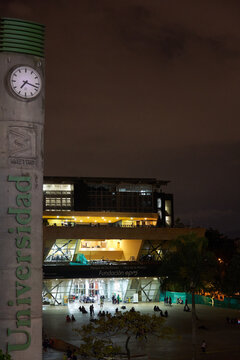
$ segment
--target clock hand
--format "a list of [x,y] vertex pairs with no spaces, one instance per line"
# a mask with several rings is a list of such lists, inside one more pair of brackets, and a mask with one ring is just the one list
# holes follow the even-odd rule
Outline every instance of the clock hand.
[[23,83],[21,87],[19,88],[23,88],[28,82],[28,80],[24,81],[23,82]]
[[39,87],[35,85],[30,83],[27,81],[27,84],[36,88],[37,88]]

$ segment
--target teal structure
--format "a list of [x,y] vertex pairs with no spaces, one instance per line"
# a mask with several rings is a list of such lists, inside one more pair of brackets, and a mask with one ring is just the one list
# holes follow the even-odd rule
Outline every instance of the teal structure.
[[[192,304],[192,296],[190,293],[182,292],[175,292],[167,291],[162,293],[161,292],[159,301],[164,301],[165,296],[166,297],[171,297],[173,305],[174,303],[176,304],[177,303],[177,299],[180,298],[184,301],[182,302],[185,303],[186,298],[188,303],[188,304]],[[214,307],[228,308],[235,309],[240,309],[240,299],[234,298],[229,298],[225,297],[223,301],[215,299],[214,300]],[[205,305],[212,306],[212,299],[209,297],[204,296],[200,295],[195,295],[195,303]]]

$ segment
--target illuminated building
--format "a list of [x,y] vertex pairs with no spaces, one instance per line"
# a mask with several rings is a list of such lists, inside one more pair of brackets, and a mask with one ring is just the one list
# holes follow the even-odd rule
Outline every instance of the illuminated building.
[[[113,294],[118,295],[124,301],[130,300],[141,301],[156,300],[159,296],[160,286],[157,262],[168,245],[168,241],[194,230],[186,228],[174,228],[173,195],[163,192],[163,188],[169,182],[154,179],[126,178],[79,178],[45,177],[43,190],[44,196],[43,230],[44,250],[44,281],[43,296],[45,301],[53,303],[64,303],[74,298],[81,299],[86,296],[98,298],[103,295],[110,300]],[[200,235],[204,235],[204,229],[193,229]]]

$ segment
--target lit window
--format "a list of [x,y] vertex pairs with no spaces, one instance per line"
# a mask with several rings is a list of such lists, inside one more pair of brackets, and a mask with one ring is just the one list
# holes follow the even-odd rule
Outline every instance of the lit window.
[[73,191],[73,185],[71,184],[43,184],[43,191]]
[[172,211],[171,210],[171,201],[170,200],[166,200],[165,203],[165,211],[167,215],[171,215]]
[[171,220],[171,216],[166,216],[165,218],[166,222],[166,225],[171,226],[171,222],[172,222]]

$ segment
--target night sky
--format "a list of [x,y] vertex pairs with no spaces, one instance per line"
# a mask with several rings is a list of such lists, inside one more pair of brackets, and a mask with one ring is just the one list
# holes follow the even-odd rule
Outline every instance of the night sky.
[[152,177],[172,181],[164,190],[175,194],[175,217],[179,217],[186,225],[212,227],[233,237],[240,236],[240,198],[239,194],[240,174],[240,116],[239,98],[240,76],[240,1],[235,0],[49,0],[0,0],[0,16],[17,18],[39,22],[46,25],[46,112],[45,135],[45,175],[69,176],[130,177]]

